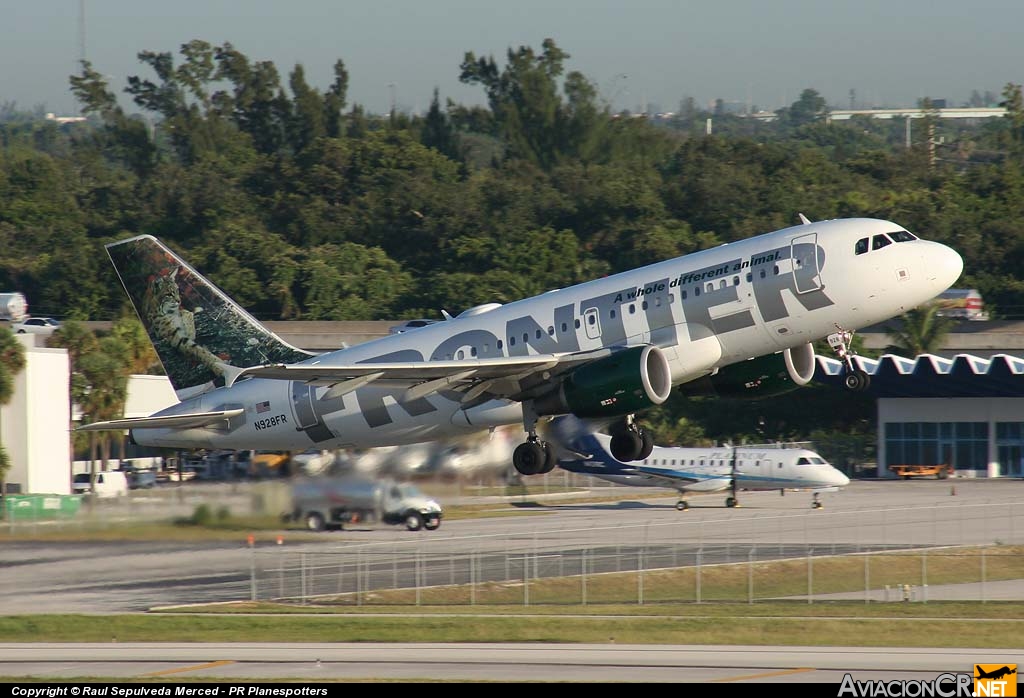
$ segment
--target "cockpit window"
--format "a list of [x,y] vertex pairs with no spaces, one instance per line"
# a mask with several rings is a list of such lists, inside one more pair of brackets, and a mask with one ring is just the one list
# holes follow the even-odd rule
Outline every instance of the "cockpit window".
[[810,463],[809,462],[808,458],[802,457],[800,457],[797,462],[797,465],[807,465]]
[[869,246],[869,238],[863,238],[858,240],[855,246],[855,254],[858,255],[868,252]]
[[886,235],[882,234],[877,234],[872,239],[872,249],[877,250],[882,248],[892,243],[892,242]]
[[907,231],[900,230],[895,232],[889,233],[889,238],[890,237],[896,242],[903,242],[915,240],[918,238]]

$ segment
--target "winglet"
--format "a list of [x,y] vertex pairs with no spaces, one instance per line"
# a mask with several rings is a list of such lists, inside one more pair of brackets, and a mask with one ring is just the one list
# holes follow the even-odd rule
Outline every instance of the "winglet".
[[800,220],[803,225],[810,225],[811,221],[802,213],[798,214]]

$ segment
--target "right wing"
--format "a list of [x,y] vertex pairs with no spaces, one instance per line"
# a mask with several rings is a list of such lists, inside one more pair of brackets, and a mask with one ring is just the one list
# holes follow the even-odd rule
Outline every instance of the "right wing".
[[234,409],[197,413],[180,414],[151,417],[127,418],[91,423],[77,427],[75,431],[94,431],[145,428],[175,428],[180,429],[200,427],[223,422],[233,417],[243,414],[245,408],[234,408]]

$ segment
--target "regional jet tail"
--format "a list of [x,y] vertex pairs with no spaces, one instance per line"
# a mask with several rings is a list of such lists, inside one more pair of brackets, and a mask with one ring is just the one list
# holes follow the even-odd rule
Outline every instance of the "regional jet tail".
[[684,494],[728,491],[726,507],[739,506],[738,491],[763,491],[814,490],[812,507],[821,508],[819,491],[833,491],[849,484],[849,478],[813,451],[799,447],[787,447],[781,444],[752,445],[700,448],[654,447],[648,457],[639,462],[625,463],[612,456],[612,437],[596,431],[600,424],[567,416],[556,418],[551,425],[551,440],[557,444],[559,467],[571,472],[583,474],[622,485],[670,488],[679,492],[680,499],[676,506],[681,511],[690,508]]
[[526,437],[512,452],[513,466],[524,476],[554,469],[555,451],[536,431],[541,417],[564,415],[612,420],[612,455],[622,463],[650,460],[653,443],[635,415],[668,399],[672,390],[760,398],[796,389],[812,380],[816,365],[813,342],[825,338],[846,364],[848,389],[865,389],[868,377],[851,358],[851,331],[890,319],[936,297],[955,283],[962,271],[961,256],[944,245],[920,239],[893,222],[863,218],[812,222],[801,216],[802,224],[506,304],[484,303],[443,321],[315,356],[284,343],[152,236],[141,236],[109,245],[107,251],[157,350],[181,402],[150,417],[89,424],[79,429],[128,429],[135,443],[157,447],[295,451],[392,446],[459,437],[504,425],[521,424]]

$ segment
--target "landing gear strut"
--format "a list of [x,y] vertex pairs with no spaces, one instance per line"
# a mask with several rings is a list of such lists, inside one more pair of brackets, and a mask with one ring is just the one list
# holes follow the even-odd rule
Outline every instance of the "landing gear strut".
[[649,457],[653,450],[653,437],[636,423],[633,415],[628,415],[623,421],[613,426],[610,433],[612,437],[610,447],[611,453],[618,460],[624,462],[643,460]]
[[523,402],[524,428],[527,433],[527,441],[519,445],[513,452],[513,464],[517,472],[523,475],[532,475],[548,473],[555,467],[556,459],[553,449],[549,443],[539,439],[536,430],[536,424],[539,418],[535,412],[531,402]]
[[820,500],[820,493],[814,492],[812,500],[812,509],[819,509],[823,506]]
[[866,390],[870,383],[870,376],[864,371],[856,367],[852,360],[856,353],[852,348],[852,342],[854,331],[846,330],[836,324],[837,332],[828,335],[827,340],[830,346],[845,366],[844,385],[849,390],[859,392]]

